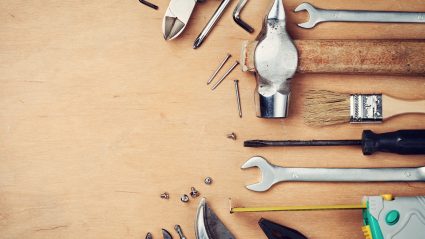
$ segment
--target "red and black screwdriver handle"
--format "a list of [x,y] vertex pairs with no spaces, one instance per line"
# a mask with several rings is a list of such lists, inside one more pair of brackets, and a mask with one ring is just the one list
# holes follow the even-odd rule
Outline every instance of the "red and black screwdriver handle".
[[414,155],[425,154],[425,130],[400,130],[398,131],[379,134],[373,132],[369,130],[364,130],[362,136],[362,149],[364,155],[370,155],[376,152],[386,152],[399,154],[404,155]]

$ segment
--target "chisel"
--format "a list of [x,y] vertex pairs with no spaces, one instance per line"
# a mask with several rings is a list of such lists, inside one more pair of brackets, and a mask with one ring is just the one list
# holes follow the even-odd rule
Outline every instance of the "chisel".
[[243,142],[245,147],[269,147],[292,146],[361,146],[364,155],[370,155],[376,152],[385,152],[406,155],[416,155],[425,154],[425,130],[402,130],[379,134],[375,133],[370,130],[364,130],[360,140],[314,140],[304,141],[296,140],[278,141],[256,140],[251,140]]

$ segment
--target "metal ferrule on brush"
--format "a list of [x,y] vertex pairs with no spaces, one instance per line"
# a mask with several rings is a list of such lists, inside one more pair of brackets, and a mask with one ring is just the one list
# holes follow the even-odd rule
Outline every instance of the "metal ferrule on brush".
[[382,102],[382,94],[356,94],[350,96],[350,123],[364,123],[366,122],[371,123],[379,123],[383,121]]

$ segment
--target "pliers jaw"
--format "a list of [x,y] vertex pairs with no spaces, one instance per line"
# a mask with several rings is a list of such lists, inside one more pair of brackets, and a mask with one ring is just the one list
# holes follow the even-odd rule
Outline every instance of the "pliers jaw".
[[184,30],[187,25],[191,15],[195,7],[197,0],[171,0],[163,19],[162,27],[163,35],[165,40],[170,40],[174,39],[180,35]]
[[286,227],[273,222],[263,218],[261,218],[258,223],[268,239],[308,239],[304,235],[297,231],[291,228]]

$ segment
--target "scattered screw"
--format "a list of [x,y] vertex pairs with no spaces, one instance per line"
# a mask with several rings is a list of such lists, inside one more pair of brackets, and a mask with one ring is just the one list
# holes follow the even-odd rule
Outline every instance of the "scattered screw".
[[236,97],[237,101],[237,105],[239,114],[239,117],[242,118],[242,113],[241,102],[239,88],[239,80],[234,80],[235,88]]
[[158,10],[158,6],[156,6],[156,5],[149,2],[145,0],[139,0],[139,2],[153,9]]
[[237,138],[236,134],[232,132],[231,134],[227,134],[227,136],[226,136],[228,139],[237,140]]
[[206,177],[204,180],[204,183],[208,185],[211,185],[213,181],[214,180],[210,177]]
[[174,229],[175,229],[178,234],[180,238],[181,239],[186,239],[185,235],[184,235],[182,230],[180,226],[181,225],[175,225]]
[[192,198],[195,198],[199,196],[200,195],[199,191],[196,190],[195,187],[191,187],[191,191],[190,194]]
[[180,200],[185,203],[189,202],[189,196],[185,194],[181,196]]
[[160,195],[161,199],[169,199],[169,194],[166,192],[165,192]]
[[239,64],[239,63],[237,60],[226,72],[221,78],[220,80],[215,83],[215,84],[211,89],[211,90],[215,90],[224,80]]
[[153,237],[151,233],[149,232],[148,232],[145,238],[146,239],[152,239]]

